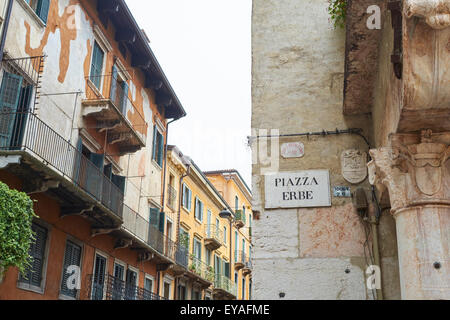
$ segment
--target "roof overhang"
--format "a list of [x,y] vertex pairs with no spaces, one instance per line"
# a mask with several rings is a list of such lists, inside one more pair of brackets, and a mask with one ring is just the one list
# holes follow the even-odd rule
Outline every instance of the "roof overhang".
[[102,23],[106,24],[110,21],[115,25],[116,31],[116,39],[121,45],[126,47],[131,54],[132,66],[141,69],[145,76],[145,87],[153,89],[156,93],[156,101],[157,105],[164,108],[165,119],[178,119],[186,116],[186,112],[174,91],[149,45],[147,37],[138,25],[126,4],[125,0],[97,0],[97,9]]

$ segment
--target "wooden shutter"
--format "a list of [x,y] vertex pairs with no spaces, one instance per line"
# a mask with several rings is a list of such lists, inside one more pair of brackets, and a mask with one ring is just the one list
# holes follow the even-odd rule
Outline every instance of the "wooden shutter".
[[157,160],[156,157],[156,152],[157,148],[156,144],[157,140],[157,130],[156,125],[154,125],[153,134],[153,138],[152,155],[152,160]]
[[103,298],[103,293],[105,280],[106,262],[106,258],[97,254],[96,257],[95,264],[95,268],[93,280],[93,290],[92,295],[93,295],[92,299],[95,300],[102,300]]
[[120,106],[120,109],[123,115],[126,117],[127,107],[128,97],[129,87],[126,81],[123,81],[121,84],[122,90]]
[[165,228],[165,214],[162,210],[159,214],[159,231],[164,234]]
[[25,277],[21,275],[19,281],[27,283],[34,286],[41,287],[43,272],[44,259],[45,255],[45,250],[47,238],[47,229],[38,225],[33,223],[32,228],[33,232],[35,232],[35,241],[31,245],[29,250],[29,254],[31,257],[31,267],[27,269],[24,273]]
[[41,19],[44,23],[47,23],[49,7],[50,5],[50,0],[39,0],[36,12],[37,14]]
[[111,82],[110,89],[110,99],[117,107],[118,105],[116,99],[117,83],[118,71],[116,65],[113,65],[112,70]]
[[18,75],[6,72],[4,72],[3,75],[2,84],[0,90],[0,113],[3,113],[2,117],[0,117],[0,147],[9,147],[13,133],[14,124],[19,101],[22,85],[23,78]]
[[159,138],[159,146],[158,163],[162,168],[163,163],[164,149],[164,136],[158,132]]
[[62,277],[61,290],[62,293],[68,296],[76,298],[77,294],[77,289],[69,290],[67,287],[67,280],[72,275],[67,272],[67,268],[72,265],[80,267],[81,259],[81,247],[77,245],[70,241],[67,241],[66,246],[64,258],[64,265]]

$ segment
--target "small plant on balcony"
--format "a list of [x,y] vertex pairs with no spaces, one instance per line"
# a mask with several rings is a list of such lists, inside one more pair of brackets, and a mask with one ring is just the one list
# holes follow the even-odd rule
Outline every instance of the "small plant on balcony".
[[32,228],[32,220],[36,216],[33,210],[33,201],[27,194],[9,188],[6,184],[0,182],[0,280],[2,279],[7,270],[11,267],[17,267],[22,274],[25,272],[26,268],[30,267],[31,259],[29,252],[31,243],[35,240]]
[[330,18],[335,28],[344,28],[346,19],[347,7],[347,0],[329,0],[328,12],[330,16]]

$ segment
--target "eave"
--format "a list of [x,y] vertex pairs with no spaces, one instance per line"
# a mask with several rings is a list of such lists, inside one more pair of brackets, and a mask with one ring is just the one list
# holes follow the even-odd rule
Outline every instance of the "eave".
[[116,40],[118,41],[128,49],[132,56],[132,66],[141,69],[144,74],[146,79],[145,87],[155,90],[157,104],[165,110],[164,114],[166,119],[178,119],[186,116],[186,112],[174,91],[149,45],[148,39],[138,25],[125,2],[125,0],[98,0],[97,7],[100,16],[103,22],[107,24],[110,20],[115,26],[117,31]]

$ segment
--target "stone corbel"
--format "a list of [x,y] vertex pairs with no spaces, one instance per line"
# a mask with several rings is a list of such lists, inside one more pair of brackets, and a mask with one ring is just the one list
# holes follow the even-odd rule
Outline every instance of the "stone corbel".
[[3,169],[7,167],[11,164],[20,164],[21,160],[21,156],[19,155],[13,155],[11,156],[4,156],[0,157],[0,169]]
[[417,17],[425,20],[425,21],[431,28],[436,29],[442,29],[446,28],[450,26],[450,0],[405,0],[404,11],[404,15],[408,18]]
[[40,180],[33,183],[31,183],[25,184],[24,188],[24,192],[26,192],[28,196],[29,195],[39,193],[43,193],[53,188],[54,189],[59,187],[60,183],[60,181],[52,180]]
[[118,238],[115,244],[114,249],[118,249],[127,248],[132,245],[132,239],[130,239],[120,238],[119,240]]
[[154,253],[147,252],[143,252],[139,254],[138,259],[139,262],[143,262],[152,260],[154,257]]

